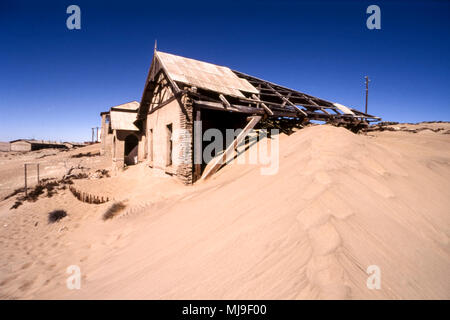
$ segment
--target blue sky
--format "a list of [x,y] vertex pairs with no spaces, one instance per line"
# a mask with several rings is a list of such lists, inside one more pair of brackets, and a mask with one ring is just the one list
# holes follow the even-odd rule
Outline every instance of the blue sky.
[[[450,120],[450,1],[204,1],[123,1],[112,3],[105,1],[19,1],[1,0],[0,8],[0,140],[5,141],[19,138],[90,141],[92,127],[100,125],[100,112],[120,103],[140,99],[153,51],[154,41],[158,40],[159,50],[222,65],[326,99],[364,110],[364,74],[371,78],[369,96],[369,112],[390,121],[413,122],[432,120]],[[66,7],[75,3],[81,7],[81,30],[67,30],[66,25]],[[366,7],[375,3],[381,7],[381,30],[369,30],[366,26]]]

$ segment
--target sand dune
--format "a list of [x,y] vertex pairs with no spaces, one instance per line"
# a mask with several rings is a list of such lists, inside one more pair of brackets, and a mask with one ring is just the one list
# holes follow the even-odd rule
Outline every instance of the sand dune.
[[[344,129],[330,126],[312,126],[280,139],[280,166],[277,175],[261,175],[259,166],[230,163],[209,180],[188,188],[169,178],[160,176],[141,163],[112,178],[76,182],[77,187],[87,190],[99,190],[127,204],[127,208],[112,220],[102,221],[102,215],[111,204],[92,205],[77,201],[68,190],[9,211],[13,199],[0,202],[0,298],[76,299],[80,298],[223,299],[450,299],[450,251],[449,244],[450,222],[450,136],[445,131],[416,133],[387,131],[358,136]],[[77,264],[83,273],[81,290],[68,290],[66,286],[66,267]],[[371,290],[366,287],[366,268],[375,264],[381,269],[381,290]],[[47,224],[47,213],[56,208],[67,209],[68,216],[56,224]],[[439,124],[449,130],[450,124]]]

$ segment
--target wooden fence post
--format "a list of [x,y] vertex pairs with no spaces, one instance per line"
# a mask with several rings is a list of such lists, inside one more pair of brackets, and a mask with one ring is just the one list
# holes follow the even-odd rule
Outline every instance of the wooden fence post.
[[25,196],[27,196],[27,165],[25,162],[24,167],[24,177],[25,181],[24,184],[25,192]]

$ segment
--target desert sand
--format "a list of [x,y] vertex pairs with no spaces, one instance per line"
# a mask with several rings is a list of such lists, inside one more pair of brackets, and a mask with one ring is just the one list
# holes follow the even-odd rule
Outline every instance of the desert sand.
[[[450,133],[450,123],[392,125],[393,131],[376,131],[365,134],[355,134],[345,129],[326,125],[306,127],[288,136],[280,135],[280,162],[278,174],[261,176],[259,166],[231,162],[209,180],[187,187],[170,177],[163,175],[141,163],[122,172],[111,172],[111,177],[74,180],[75,188],[112,199],[105,204],[90,204],[77,200],[68,189],[60,190],[50,198],[42,195],[36,202],[25,202],[16,209],[10,209],[15,201],[14,196],[0,202],[0,299],[349,299],[450,299]],[[108,167],[111,162],[103,156],[70,158],[74,153],[99,151],[98,144],[67,152],[45,151],[48,156],[38,159],[44,153],[10,154],[0,155],[0,199],[23,185],[23,162],[47,161],[41,167],[43,176],[61,177],[70,166],[80,164],[89,172]],[[67,269],[71,265],[79,265],[82,277],[80,290],[69,290],[66,285]],[[372,291],[366,286],[369,265],[378,265],[381,272],[381,289]],[[121,201],[127,207],[111,219],[103,220],[103,216],[112,203]],[[56,209],[67,210],[67,216],[55,223],[48,223],[48,213]],[[425,128],[414,133],[403,129]]]

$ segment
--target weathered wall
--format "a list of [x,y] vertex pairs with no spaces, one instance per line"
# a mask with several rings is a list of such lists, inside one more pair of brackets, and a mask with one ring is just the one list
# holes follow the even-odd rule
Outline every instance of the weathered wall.
[[[164,106],[151,113],[147,117],[146,128],[148,157],[149,163],[154,168],[162,170],[168,174],[175,175],[187,184],[192,183],[192,105],[186,97],[183,97],[180,102],[176,99]],[[169,155],[168,131],[167,126],[172,124],[172,154],[171,161],[168,159]],[[152,140],[149,136],[149,130],[152,130]]]
[[[146,160],[147,159],[146,136],[144,135],[139,134],[138,137],[139,137],[138,152],[138,161],[141,162]],[[146,124],[144,123],[143,133],[146,129]]]
[[101,146],[100,153],[101,155],[105,155],[112,156],[112,147],[113,135],[110,131],[110,122],[106,119],[108,115],[104,114],[102,115],[101,130]]
[[[133,134],[137,137],[139,141],[143,140],[142,136],[138,132],[126,130],[113,130],[111,146],[112,154],[113,167],[119,169],[124,167],[125,161],[125,140],[128,135]],[[140,141],[138,145],[141,145]],[[139,153],[138,158],[139,160]]]
[[11,148],[11,151],[20,151],[22,152],[27,151],[31,151],[31,144],[27,142],[21,141],[16,141],[18,142],[13,142],[10,144]]
[[113,167],[118,169],[123,168],[124,164],[124,141],[125,137],[123,134],[123,132],[119,132],[115,130],[113,130],[112,147],[111,145]]

